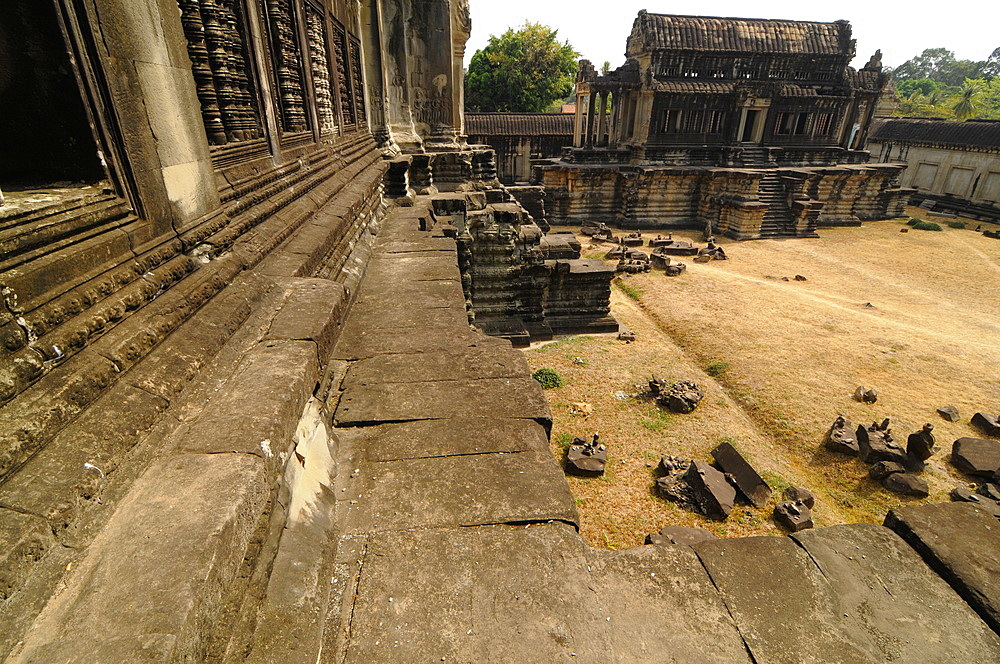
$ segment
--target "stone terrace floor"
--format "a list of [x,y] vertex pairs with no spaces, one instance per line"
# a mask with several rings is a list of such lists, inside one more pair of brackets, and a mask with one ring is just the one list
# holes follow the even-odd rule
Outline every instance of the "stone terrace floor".
[[565,480],[548,447],[549,409],[521,354],[505,341],[484,336],[468,328],[455,244],[438,231],[418,231],[420,216],[431,217],[423,197],[412,208],[395,208],[386,222],[333,356],[344,366],[340,391],[331,398],[339,447],[335,489],[338,544],[319,660],[323,662],[616,662],[752,663],[1000,662],[1000,539],[1000,523],[968,503],[906,508],[890,516],[891,528],[864,524],[815,529],[789,537],[762,537],[709,541],[691,547],[655,545],[619,551],[592,550],[577,534],[578,516]]

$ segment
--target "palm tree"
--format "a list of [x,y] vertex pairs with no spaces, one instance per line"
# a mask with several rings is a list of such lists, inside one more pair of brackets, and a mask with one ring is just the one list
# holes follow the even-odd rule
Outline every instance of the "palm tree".
[[962,120],[966,120],[977,113],[981,94],[981,87],[980,82],[966,79],[959,90],[957,102],[953,108],[956,117]]

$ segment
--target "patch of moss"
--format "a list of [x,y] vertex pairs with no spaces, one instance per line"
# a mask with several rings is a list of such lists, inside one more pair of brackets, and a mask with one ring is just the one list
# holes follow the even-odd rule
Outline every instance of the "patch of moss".
[[530,375],[540,384],[543,389],[548,389],[561,387],[565,384],[561,376],[553,369],[544,367],[535,371]]

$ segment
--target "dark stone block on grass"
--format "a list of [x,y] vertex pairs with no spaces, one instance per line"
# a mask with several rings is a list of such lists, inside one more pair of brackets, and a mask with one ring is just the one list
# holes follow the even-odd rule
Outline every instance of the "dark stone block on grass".
[[567,471],[573,474],[588,476],[596,476],[604,473],[608,454],[606,446],[599,442],[599,437],[595,434],[592,441],[588,442],[580,438],[574,439],[573,444],[568,448],[566,460]]
[[938,414],[944,419],[950,422],[955,422],[959,420],[960,416],[958,409],[954,406],[946,406],[937,409]]
[[891,491],[904,495],[920,497],[927,497],[929,490],[927,483],[915,474],[909,473],[892,473],[885,477],[882,481],[883,486]]
[[907,468],[902,464],[894,462],[885,461],[881,461],[874,464],[869,467],[869,476],[875,480],[881,480],[894,473],[901,473],[906,472]]
[[938,451],[935,438],[933,434],[933,425],[927,422],[920,431],[910,434],[907,440],[907,454],[914,459],[921,462],[925,461]]
[[1000,485],[994,483],[988,482],[980,485],[977,491],[978,494],[994,501],[1000,502]]
[[785,489],[783,493],[783,497],[786,501],[799,502],[804,503],[810,510],[815,506],[815,498],[813,494],[806,489],[801,487],[792,486]]
[[859,425],[856,431],[856,435],[859,448],[859,453],[863,461],[870,464],[880,461],[891,461],[906,465],[907,458],[906,451],[894,442],[889,427],[889,420],[885,419],[881,424],[873,423],[869,428]]
[[977,412],[971,419],[972,425],[979,429],[987,435],[993,437],[1000,437],[1000,420],[997,416],[981,412]]
[[733,507],[736,495],[736,491],[729,483],[723,474],[705,462],[699,461],[693,461],[684,478],[692,490],[692,498],[701,513],[710,518],[718,520],[723,520],[728,517]]
[[854,398],[856,401],[869,404],[873,404],[877,402],[878,395],[876,389],[868,389],[863,386],[858,386],[855,391]]
[[842,413],[835,421],[828,432],[825,444],[826,448],[833,451],[854,456],[859,455],[859,449],[857,440],[852,431],[853,425]]
[[771,493],[771,488],[730,443],[724,442],[711,451],[712,456],[717,464],[732,482],[743,497],[756,507],[760,508],[765,506]]
[[991,440],[964,437],[957,440],[953,443],[951,458],[952,464],[961,471],[978,477],[991,478],[1000,470],[1000,442]]
[[775,506],[774,511],[774,519],[780,526],[791,532],[796,532],[813,527],[813,523],[811,515],[811,509],[804,504],[806,503],[799,501],[784,501]]

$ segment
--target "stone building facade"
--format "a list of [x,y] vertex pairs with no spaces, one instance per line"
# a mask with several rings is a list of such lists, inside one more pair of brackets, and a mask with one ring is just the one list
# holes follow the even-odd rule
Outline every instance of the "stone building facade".
[[888,118],[877,120],[869,137],[869,150],[879,162],[906,163],[906,169],[901,178],[902,185],[913,189],[912,202],[932,201],[934,208],[988,220],[1000,220],[1000,120],[975,120],[960,122],[931,119]]
[[574,145],[557,164],[542,167],[537,177],[547,187],[549,219],[568,222],[596,220],[633,228],[703,227],[710,222],[716,231],[739,239],[813,235],[818,226],[852,224],[899,215],[905,194],[897,184],[901,166],[869,163],[869,154],[862,149],[878,102],[889,82],[877,54],[858,72],[848,65],[855,53],[850,24],[661,15],[640,11],[627,44],[627,63],[603,77],[585,60],[578,71]]
[[532,176],[532,159],[558,159],[564,149],[573,145],[575,114],[567,113],[467,113],[465,121],[470,143],[489,145],[497,154],[497,174],[500,181],[506,185],[529,182]]

